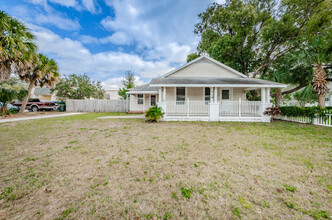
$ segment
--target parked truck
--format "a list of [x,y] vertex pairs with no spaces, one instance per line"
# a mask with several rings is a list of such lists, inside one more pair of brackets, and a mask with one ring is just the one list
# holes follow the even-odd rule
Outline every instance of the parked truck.
[[[27,105],[26,104],[26,109],[30,111],[36,112],[40,110],[57,110],[57,104],[54,102],[46,102],[48,101],[43,102],[36,98],[31,98],[33,99],[29,99]],[[12,105],[16,106],[21,107],[22,103],[15,103]]]

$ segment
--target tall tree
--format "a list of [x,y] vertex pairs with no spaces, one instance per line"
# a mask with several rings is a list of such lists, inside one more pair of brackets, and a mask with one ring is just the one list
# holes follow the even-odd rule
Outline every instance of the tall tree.
[[27,94],[27,90],[25,89],[25,85],[16,77],[11,77],[11,78],[7,80],[0,83],[0,111],[2,115],[3,115],[8,113],[7,106],[9,103],[15,99],[17,99],[21,101]]
[[131,70],[129,70],[125,72],[125,76],[123,80],[122,79],[123,88],[120,88],[118,93],[125,101],[127,98],[127,94],[126,94],[129,90],[130,89],[135,87],[135,84],[136,78],[133,71]]
[[9,78],[11,73],[14,72],[18,73],[19,75],[23,75],[27,72],[31,71],[33,67],[33,61],[36,56],[36,45],[33,43],[34,37],[33,35],[25,25],[16,19],[9,16],[4,12],[0,10],[0,82],[4,80]]
[[33,65],[34,66],[32,70],[32,71],[27,72],[23,75],[20,75],[21,80],[23,80],[29,84],[28,89],[28,93],[26,97],[24,99],[21,106],[19,113],[23,113],[26,107],[29,97],[30,99],[32,89],[37,85],[41,87],[45,86],[44,85],[52,87],[56,84],[55,83],[59,81],[59,77],[60,75],[58,71],[58,67],[56,63],[53,59],[49,59],[49,58],[42,54],[38,54],[38,56]]
[[104,98],[104,94],[105,92],[100,82],[98,81],[92,81],[89,76],[85,74],[81,75],[72,74],[70,75],[62,78],[60,82],[57,83],[54,89],[51,89],[51,91],[56,93],[56,95],[59,99],[64,101],[67,99],[86,99],[91,98],[100,99]]
[[330,0],[284,0],[280,1],[274,0],[226,0],[225,4],[214,3],[198,16],[201,21],[195,25],[194,32],[201,37],[201,39],[197,49],[199,53],[207,53],[213,58],[228,65],[237,70],[250,77],[260,77],[265,78],[272,65],[284,56],[302,46],[303,42],[317,33],[323,31],[331,25],[331,14]]
[[[332,79],[332,70],[331,72],[332,64],[332,45],[329,34],[320,36],[319,35],[312,39],[310,39],[295,51],[286,55],[282,58],[273,66],[274,70],[268,72],[271,74],[268,76],[276,81],[296,85],[293,89],[288,90],[281,93],[282,95],[291,93],[308,86],[311,86],[316,93],[318,100],[318,105],[325,108],[325,97],[328,92],[328,78]],[[276,93],[276,99],[278,97]]]

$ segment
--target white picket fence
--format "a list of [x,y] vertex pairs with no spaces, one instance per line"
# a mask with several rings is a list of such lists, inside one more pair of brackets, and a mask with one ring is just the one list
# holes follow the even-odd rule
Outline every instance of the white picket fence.
[[128,112],[129,110],[129,101],[127,100],[105,100],[107,99],[99,100],[79,100],[67,99],[66,102],[66,111],[69,112]]
[[326,116],[327,117],[321,117],[319,116],[311,120],[309,117],[297,116],[298,117],[292,116],[286,116],[282,115],[274,116],[275,120],[276,119],[287,121],[291,121],[301,123],[311,123],[315,125],[323,126],[332,127],[332,114],[327,113]]

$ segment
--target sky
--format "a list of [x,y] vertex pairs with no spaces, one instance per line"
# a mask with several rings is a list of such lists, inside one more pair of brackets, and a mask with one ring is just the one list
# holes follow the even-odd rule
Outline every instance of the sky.
[[91,79],[100,81],[105,89],[121,87],[121,81],[126,71],[131,70],[135,73],[138,85],[149,82],[152,78],[160,76],[184,64],[189,53],[195,52],[199,39],[193,32],[194,26],[198,21],[197,15],[205,10],[214,0],[0,0],[0,9],[12,16],[18,18],[29,27],[36,37],[36,42],[39,51],[56,60],[60,69],[61,75],[80,74],[86,73]]

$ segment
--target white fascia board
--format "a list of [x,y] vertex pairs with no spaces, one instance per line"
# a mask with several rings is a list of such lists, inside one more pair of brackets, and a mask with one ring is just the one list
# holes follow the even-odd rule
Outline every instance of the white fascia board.
[[283,85],[266,85],[248,84],[235,84],[237,85],[231,84],[153,84],[154,86],[163,87],[230,87],[237,88],[241,87],[252,88],[283,88],[287,86],[288,85],[281,84]]
[[128,91],[130,92],[126,92],[126,94],[158,94],[158,91]]

